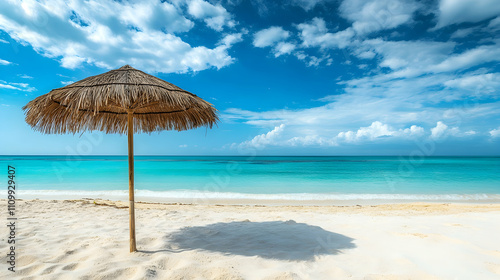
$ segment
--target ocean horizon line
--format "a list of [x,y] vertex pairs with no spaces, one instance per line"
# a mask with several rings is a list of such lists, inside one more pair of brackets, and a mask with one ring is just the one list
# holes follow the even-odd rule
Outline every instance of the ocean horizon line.
[[[134,155],[134,157],[414,157],[418,158],[423,157],[423,158],[436,157],[474,157],[491,158],[500,157],[500,153],[499,155],[420,155],[413,155],[407,154],[409,155]],[[65,157],[63,156],[76,157],[128,157],[128,154],[120,155],[89,155],[67,154],[41,155],[27,155],[0,155],[0,157]]]

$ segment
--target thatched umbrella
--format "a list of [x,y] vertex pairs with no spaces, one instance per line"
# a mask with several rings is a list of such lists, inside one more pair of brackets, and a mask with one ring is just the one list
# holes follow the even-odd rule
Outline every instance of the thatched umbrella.
[[107,133],[128,133],[129,177],[130,248],[131,253],[136,251],[134,196],[134,185],[133,134],[140,131],[149,133],[164,130],[185,130],[203,126],[211,127],[218,121],[217,112],[213,105],[191,93],[163,80],[126,65],[118,69],[107,72],[100,75],[89,77],[61,88],[55,89],[31,101],[23,108],[26,114],[26,122],[36,130],[45,133],[72,133],[97,130]]

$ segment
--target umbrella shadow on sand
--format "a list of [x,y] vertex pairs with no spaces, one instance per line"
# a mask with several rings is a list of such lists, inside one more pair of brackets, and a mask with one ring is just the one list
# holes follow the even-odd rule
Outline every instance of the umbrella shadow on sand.
[[188,250],[200,249],[210,251],[219,252],[230,255],[257,256],[270,259],[301,261],[313,260],[317,256],[338,254],[342,250],[356,247],[352,238],[325,230],[320,227],[292,221],[281,221],[255,222],[244,221],[240,222],[218,223],[202,226],[182,228],[166,236],[168,247],[167,251]]

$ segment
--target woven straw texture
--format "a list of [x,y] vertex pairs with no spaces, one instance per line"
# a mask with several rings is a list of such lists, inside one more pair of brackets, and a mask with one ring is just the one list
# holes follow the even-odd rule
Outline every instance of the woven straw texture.
[[218,122],[217,110],[209,103],[191,93],[163,80],[126,65],[118,69],[107,72],[100,75],[89,77],[61,88],[56,89],[29,102],[24,108],[26,116],[26,122],[36,130],[46,133],[72,133],[96,130],[103,131],[107,133],[118,133],[122,134],[127,132],[127,113],[133,113],[134,121],[134,132],[151,132],[163,130],[186,130],[202,126],[211,127]]

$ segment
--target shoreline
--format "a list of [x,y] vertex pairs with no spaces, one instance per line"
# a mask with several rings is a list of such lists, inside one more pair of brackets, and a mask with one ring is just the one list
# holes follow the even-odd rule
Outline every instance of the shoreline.
[[[237,208],[254,209],[258,208],[278,210],[287,209],[302,209],[323,210],[326,212],[336,213],[345,212],[354,214],[359,213],[380,215],[401,213],[406,214],[451,214],[475,212],[489,212],[496,211],[500,212],[500,203],[459,203],[453,202],[449,203],[445,202],[400,202],[373,204],[325,205],[284,204],[265,204],[256,202],[246,204],[226,202],[222,203],[199,204],[178,202],[156,202],[136,201],[136,210],[145,209],[166,209],[177,206],[184,207],[199,207],[209,209],[213,207],[231,209]],[[120,200],[97,199],[89,198],[71,200],[53,200],[51,201],[88,204],[92,204],[96,206],[112,207],[120,209],[128,208],[128,201]],[[31,202],[36,200],[27,200]],[[41,200],[45,202],[50,200]]]
[[[141,195],[135,194],[135,201],[146,203],[161,203],[170,204],[174,203],[202,205],[255,205],[278,206],[341,206],[364,205],[400,204],[417,203],[424,203],[471,204],[500,204],[500,194],[450,195],[420,195],[388,194],[345,194],[331,195],[342,199],[320,199],[316,197],[315,199],[307,199],[308,197],[301,199],[301,194],[292,194],[296,197],[287,197],[288,194],[277,194],[273,195],[226,193],[222,193],[223,197],[218,197],[218,193],[207,193],[199,192],[195,197],[189,197],[193,192],[176,192],[177,196],[169,197],[164,195],[154,196],[154,192],[149,191],[148,195]],[[76,200],[85,199],[119,201],[128,201],[128,193],[125,191],[46,191],[38,190],[36,191],[19,191],[17,198],[25,200],[37,199],[46,200]],[[315,196],[321,196],[321,194],[312,194]],[[245,199],[245,194],[249,197]]]
[[[381,213],[385,211],[391,212],[406,211],[410,211],[415,214],[422,213],[437,213],[441,214],[448,213],[455,213],[480,212],[500,211],[500,202],[482,202],[478,203],[464,202],[409,201],[393,201],[389,202],[385,201],[377,203],[364,203],[354,202],[346,204],[334,204],[330,201],[320,204],[291,203],[287,201],[283,201],[275,203],[269,203],[261,201],[224,200],[218,201],[214,200],[206,201],[203,203],[195,203],[192,201],[153,201],[135,200],[135,209],[166,209],[170,207],[174,207],[221,208],[251,208],[255,209],[260,208],[268,208],[276,210],[285,209],[305,209],[324,210],[327,212],[362,212],[366,213],[373,212]],[[67,203],[111,207],[119,209],[128,208],[129,202],[126,200],[117,200],[98,198],[81,198],[41,199],[37,198],[23,199],[16,198],[16,202],[27,203]],[[0,203],[7,203],[7,199],[0,199]]]

